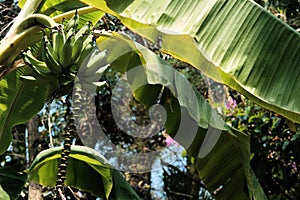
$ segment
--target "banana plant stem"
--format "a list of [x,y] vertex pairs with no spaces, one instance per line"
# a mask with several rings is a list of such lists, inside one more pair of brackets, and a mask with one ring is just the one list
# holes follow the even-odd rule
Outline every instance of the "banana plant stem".
[[13,64],[13,61],[23,48],[20,47],[22,47],[31,45],[34,38],[39,31],[41,27],[39,26],[34,26],[28,29],[25,33],[17,35],[16,32],[19,26],[24,19],[31,14],[34,13],[39,6],[43,0],[27,0],[22,9],[16,18],[15,18],[13,23],[10,29],[4,38],[1,40],[0,45],[0,74],[6,74],[7,71],[11,71],[7,69]]
[[42,1],[43,0],[27,0],[17,17],[14,20],[14,22],[12,26],[6,36],[6,37],[10,37],[11,34],[15,34],[14,33],[15,30],[24,19],[25,18],[29,15],[35,12],[36,10],[39,6]]
[[1,73],[8,68],[9,68],[13,61],[20,53],[20,52],[25,49],[22,47],[27,47],[35,43],[40,39],[41,35],[40,30],[41,30],[41,26],[37,25],[32,27],[20,34],[16,35],[12,38],[5,38],[1,41],[0,48],[0,65],[1,63],[0,69],[0,73]]

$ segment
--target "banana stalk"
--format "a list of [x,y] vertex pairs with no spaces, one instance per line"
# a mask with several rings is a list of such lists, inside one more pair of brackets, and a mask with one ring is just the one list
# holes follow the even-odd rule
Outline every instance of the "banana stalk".
[[23,50],[39,41],[42,35],[40,30],[44,27],[54,27],[58,24],[51,18],[47,16],[39,14],[31,14],[21,20],[11,30],[1,42],[0,47],[0,74],[4,72],[8,67],[10,67],[14,60],[20,53]]

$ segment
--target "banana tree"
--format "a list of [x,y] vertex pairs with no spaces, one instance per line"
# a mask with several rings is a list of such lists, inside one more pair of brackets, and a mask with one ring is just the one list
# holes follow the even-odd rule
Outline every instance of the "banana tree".
[[[75,41],[82,37],[78,34],[86,24],[94,24],[106,13],[114,15],[126,26],[134,32],[154,42],[159,39],[161,46],[160,50],[190,64],[209,77],[240,92],[253,101],[290,119],[296,123],[300,122],[300,105],[297,99],[298,95],[295,91],[300,88],[299,73],[299,50],[300,38],[298,33],[252,1],[246,0],[201,0],[192,2],[185,0],[158,1],[134,0],[117,1],[111,0],[84,0],[80,1],[56,0],[25,0],[20,2],[22,10],[0,45],[0,88],[1,92],[0,103],[0,153],[4,152],[11,141],[11,129],[14,125],[25,122],[40,110],[46,101],[54,95],[65,95],[71,88],[65,87],[77,80],[88,80],[95,83],[90,88],[88,84],[77,85],[80,90],[94,90],[102,85],[98,78],[106,71],[106,63],[115,70],[124,74],[131,84],[133,96],[142,103],[153,105],[158,98],[166,113],[165,126],[167,132],[186,148],[189,154],[195,157],[200,176],[209,190],[220,190],[216,194],[216,198],[225,199],[265,199],[265,196],[250,166],[249,135],[244,134],[225,124],[200,94],[189,87],[189,83],[156,55],[128,37],[118,33],[93,33],[90,28],[88,34],[101,36],[96,40],[96,50],[89,49],[84,53],[85,49],[94,45],[92,37],[86,37],[88,42],[75,49]],[[28,173],[33,180],[46,184],[45,177],[40,172],[46,169],[38,166],[53,166],[60,154],[55,150],[38,159]],[[66,184],[81,188],[81,186],[66,177]],[[21,50],[25,50],[29,47],[31,51],[23,53],[23,60],[18,57]],[[101,197],[110,198],[110,190],[105,190]],[[181,127],[182,119],[188,119],[188,126]],[[33,49],[33,45],[40,47],[41,55]],[[71,161],[68,165],[72,167],[75,162]],[[81,16],[79,21],[73,16]],[[111,187],[106,182],[104,188]],[[131,71],[138,66],[138,71]],[[75,27],[72,23],[79,24]],[[34,178],[41,174],[40,178]],[[80,49],[79,53],[74,51]]]

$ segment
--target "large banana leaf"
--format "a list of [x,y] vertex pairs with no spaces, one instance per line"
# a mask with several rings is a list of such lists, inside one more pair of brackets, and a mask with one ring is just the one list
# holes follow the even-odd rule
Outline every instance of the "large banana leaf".
[[[155,54],[142,46],[134,43],[130,38],[118,34],[114,34],[110,37],[101,37],[96,41],[100,50],[108,50],[109,54],[108,60],[111,64],[113,68],[120,72],[126,72],[127,80],[131,85],[134,97],[143,103],[150,105],[155,104],[160,95],[161,106],[162,104],[167,114],[165,126],[168,133],[187,149],[190,155],[197,157],[197,167],[201,178],[209,190],[213,191],[221,188],[215,197],[221,199],[266,199],[264,193],[252,171],[250,164],[250,153],[249,136],[242,133],[226,125],[218,116],[215,112],[200,94],[192,88],[190,84],[183,76]],[[158,92],[163,88],[162,95]]]
[[[93,149],[83,146],[77,146],[75,145],[71,147],[71,151],[68,162],[67,170],[67,174],[65,182],[66,185],[78,188],[91,193],[96,196],[107,199],[140,199],[137,195],[119,172],[111,167],[105,159],[105,158]],[[32,164],[28,172],[29,176],[29,180],[31,180],[47,186],[55,186],[58,164],[62,148],[55,148],[53,149],[49,149],[42,152],[38,155]]]
[[12,134],[11,130],[13,126],[27,121],[37,113],[43,106],[48,94],[48,85],[42,85],[38,87],[29,85],[22,82],[19,77],[27,72],[27,67],[23,67],[9,74],[3,79],[0,82],[0,139],[1,143],[0,148],[0,154],[4,153],[7,149],[12,139]]
[[150,2],[146,0],[126,0],[122,1],[112,0],[81,0],[84,2],[101,10],[115,15],[128,27],[153,41],[161,36],[163,51],[191,64],[202,71],[206,75],[235,89],[262,106],[285,116],[296,122],[300,122],[300,104],[298,91],[300,90],[300,56],[300,34],[272,15],[254,2],[249,0],[200,0],[196,1],[182,0],[173,0],[163,1],[155,0]]

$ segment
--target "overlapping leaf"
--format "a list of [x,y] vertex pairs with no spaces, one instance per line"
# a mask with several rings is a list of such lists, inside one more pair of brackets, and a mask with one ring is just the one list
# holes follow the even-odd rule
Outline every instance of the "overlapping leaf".
[[12,139],[12,134],[11,130],[13,126],[27,121],[33,117],[43,106],[48,94],[48,85],[39,86],[39,87],[28,85],[23,83],[19,77],[25,73],[26,73],[27,69],[26,67],[22,67],[6,76],[5,79],[0,80],[0,139],[1,143],[0,148],[0,154],[4,153],[7,149]]
[[84,2],[106,12],[116,15],[128,27],[153,41],[160,37],[162,41],[162,50],[178,58],[191,64],[208,76],[237,90],[255,102],[295,121],[300,123],[300,108],[299,95],[296,91],[300,90],[300,56],[300,35],[290,27],[250,0],[201,0],[197,1],[181,0],[160,1],[134,0],[126,0],[121,2],[114,0],[81,0]]
[[[107,199],[139,199],[139,198],[121,174],[110,166],[103,156],[94,150],[90,148],[82,146],[75,146],[77,145],[71,147],[71,151],[68,162],[67,173],[65,184],[71,186],[90,192],[94,195],[100,197]],[[37,182],[43,185],[54,186],[56,182],[57,168],[62,148],[56,148],[54,149],[49,149],[42,152],[38,155],[32,164],[28,172],[30,180]]]
[[[265,196],[250,167],[250,157],[249,136],[227,126],[217,115],[210,106],[198,92],[192,89],[189,82],[180,74],[154,53],[138,44],[134,44],[131,39],[122,35],[115,34],[110,38],[99,38],[97,42],[101,51],[105,49],[110,52],[109,59],[113,68],[121,72],[126,72],[127,79],[131,84],[133,95],[140,101],[149,105],[156,103],[160,95],[159,91],[163,88],[160,101],[167,113],[167,117],[165,127],[168,133],[187,149],[190,154],[197,157],[197,168],[204,183],[211,191],[221,189],[215,196],[221,199],[265,199]],[[145,95],[143,94],[156,94],[156,97]]]

